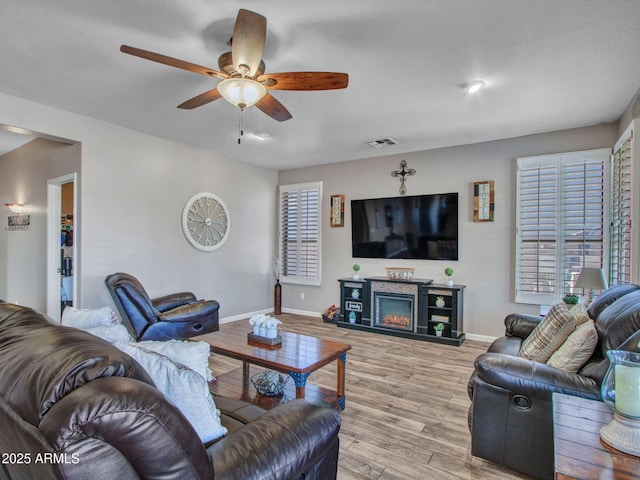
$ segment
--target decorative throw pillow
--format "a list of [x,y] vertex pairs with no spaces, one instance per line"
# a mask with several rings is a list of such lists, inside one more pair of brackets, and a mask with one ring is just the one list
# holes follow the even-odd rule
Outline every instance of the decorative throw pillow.
[[587,312],[587,306],[584,304],[575,304],[570,310],[571,314],[575,317],[576,321],[576,327],[577,327],[591,320],[591,319]]
[[191,341],[171,340],[169,341],[142,341],[133,344],[136,346],[159,353],[168,357],[174,362],[188,367],[201,375],[207,382],[213,379],[212,373],[209,367],[210,345],[203,341]]
[[102,325],[90,328],[85,328],[84,330],[111,343],[120,342],[134,342],[133,338],[125,326],[121,324],[110,324],[108,325]]
[[530,335],[525,340],[522,345],[519,356],[542,363],[546,363],[549,358],[566,340],[575,328],[576,320],[565,303],[561,303],[552,307],[542,321],[538,324]]
[[201,375],[186,367],[173,362],[167,357],[158,353],[135,346],[130,343],[120,342],[113,344],[118,348],[134,358],[147,372],[154,382],[157,388],[164,394],[168,401],[177,407],[193,426],[203,443],[209,442],[226,434],[228,430],[221,424],[220,414],[209,391],[207,382],[203,379]]
[[72,307],[66,307],[62,314],[61,324],[67,326],[83,329],[86,329],[100,326],[120,323],[119,319],[110,307],[107,306],[95,309],[79,309]]
[[598,336],[593,319],[579,325],[561,346],[554,352],[546,363],[550,366],[570,372],[576,373],[591,356],[595,350],[598,340]]

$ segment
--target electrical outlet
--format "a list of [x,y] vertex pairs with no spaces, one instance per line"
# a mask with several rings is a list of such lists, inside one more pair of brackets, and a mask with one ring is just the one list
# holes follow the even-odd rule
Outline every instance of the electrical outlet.
[[300,299],[303,300],[305,299],[305,295],[304,292],[300,292]]

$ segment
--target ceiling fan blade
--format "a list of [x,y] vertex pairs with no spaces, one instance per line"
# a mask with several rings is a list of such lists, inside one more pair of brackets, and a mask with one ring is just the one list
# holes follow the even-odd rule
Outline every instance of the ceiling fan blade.
[[214,101],[218,99],[222,96],[216,88],[201,94],[191,99],[186,101],[178,106],[177,108],[186,109],[192,109],[206,104]]
[[223,78],[227,78],[227,75],[221,72],[205,67],[168,56],[145,50],[125,45],[121,45],[120,50],[121,52],[159,63],[167,65],[203,75]]
[[248,10],[240,9],[235,23],[232,40],[232,55],[234,67],[236,71],[241,73],[246,70],[245,74],[251,77],[255,76],[261,62],[266,38],[266,18],[263,16]]
[[342,89],[348,87],[348,74],[331,72],[288,72],[286,73],[273,73],[260,75],[256,80],[264,85],[267,89],[282,90],[304,90],[308,91],[315,90],[321,90]]
[[288,120],[292,118],[292,115],[290,113],[277,99],[267,92],[265,96],[257,103],[254,105],[258,108],[264,113],[268,115],[274,119],[280,122]]

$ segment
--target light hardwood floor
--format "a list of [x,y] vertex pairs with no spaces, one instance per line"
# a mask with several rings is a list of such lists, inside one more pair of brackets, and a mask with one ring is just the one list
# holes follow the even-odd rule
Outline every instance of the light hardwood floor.
[[[340,328],[316,318],[284,314],[279,316],[284,330],[347,343],[353,346],[347,355],[346,374],[346,408],[342,413],[338,478],[342,480],[361,479],[391,480],[404,479],[434,479],[453,480],[466,479],[499,480],[529,478],[489,462],[471,456],[467,413],[470,403],[466,388],[467,382],[473,370],[473,360],[486,350],[488,344],[466,340],[461,347],[444,345]],[[308,382],[335,389],[336,369],[333,363],[311,374]],[[213,353],[210,363],[215,376],[240,366],[240,362]]]

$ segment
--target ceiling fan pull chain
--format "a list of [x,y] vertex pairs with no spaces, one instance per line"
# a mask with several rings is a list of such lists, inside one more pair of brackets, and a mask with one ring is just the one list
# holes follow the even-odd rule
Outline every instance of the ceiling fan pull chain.
[[241,142],[241,138],[243,135],[243,115],[244,109],[242,108],[240,108],[239,119],[239,132],[238,143],[240,146]]

